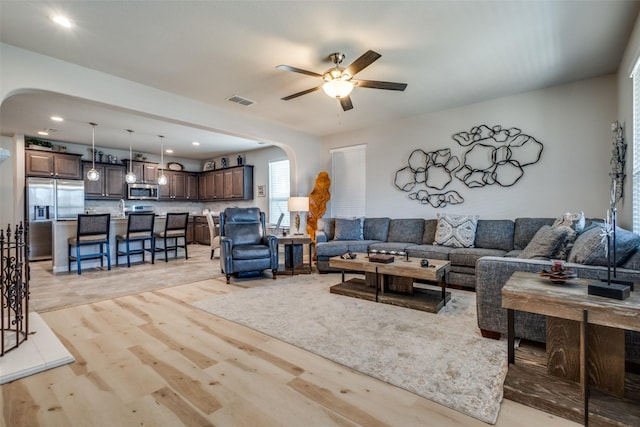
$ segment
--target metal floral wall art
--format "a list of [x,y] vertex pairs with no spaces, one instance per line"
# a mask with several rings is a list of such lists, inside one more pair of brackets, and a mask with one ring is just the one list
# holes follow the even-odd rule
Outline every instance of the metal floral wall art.
[[626,176],[625,169],[627,144],[624,142],[623,127],[619,121],[616,121],[611,124],[611,129],[614,134],[612,146],[612,154],[610,162],[611,170],[610,175],[611,179],[612,196],[612,205],[615,206],[615,204],[621,200],[624,195],[624,183]]
[[543,145],[533,137],[522,133],[518,128],[504,128],[498,125],[491,127],[480,125],[469,130],[457,133],[452,136],[459,146],[467,148],[461,155],[462,161],[447,148],[429,152],[418,149],[411,153],[406,166],[395,172],[394,185],[400,190],[409,193],[409,198],[437,208],[453,204],[463,203],[464,199],[457,191],[444,189],[456,178],[469,188],[476,188],[491,185],[506,187],[514,185],[524,175],[524,167],[537,163],[541,157]]

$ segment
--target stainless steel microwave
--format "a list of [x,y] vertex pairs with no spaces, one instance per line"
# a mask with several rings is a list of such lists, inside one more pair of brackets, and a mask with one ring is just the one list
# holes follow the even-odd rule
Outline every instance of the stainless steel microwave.
[[141,184],[137,183],[135,184],[128,184],[128,199],[135,200],[153,200],[158,199],[158,184]]

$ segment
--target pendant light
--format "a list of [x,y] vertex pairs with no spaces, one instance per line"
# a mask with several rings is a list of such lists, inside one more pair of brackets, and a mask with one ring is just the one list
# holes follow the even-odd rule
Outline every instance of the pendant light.
[[96,123],[91,122],[89,123],[92,127],[92,167],[87,173],[87,179],[90,181],[97,181],[101,178],[99,173],[95,168],[95,129]]
[[129,164],[129,172],[125,175],[125,180],[128,184],[132,184],[136,182],[136,176],[132,171],[132,136],[133,130],[127,129],[127,132],[129,132],[129,143],[130,147]]
[[158,178],[158,184],[161,185],[166,185],[168,181],[167,177],[164,174],[164,170],[163,166],[164,164],[164,160],[163,156],[164,152],[163,140],[164,136],[160,135],[159,136],[161,144],[161,156],[160,171],[160,175]]

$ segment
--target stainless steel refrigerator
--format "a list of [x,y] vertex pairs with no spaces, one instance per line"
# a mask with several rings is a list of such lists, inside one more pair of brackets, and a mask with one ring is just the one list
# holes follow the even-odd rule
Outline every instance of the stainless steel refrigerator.
[[29,223],[29,260],[35,260],[52,259],[52,226],[54,220],[76,219],[77,215],[84,212],[84,180],[72,180],[28,177],[26,184],[27,206],[27,216]]

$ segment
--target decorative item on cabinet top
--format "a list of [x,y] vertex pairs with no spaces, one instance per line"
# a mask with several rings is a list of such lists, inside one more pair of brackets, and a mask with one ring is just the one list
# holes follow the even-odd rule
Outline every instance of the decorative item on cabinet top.
[[184,168],[182,164],[175,162],[170,162],[168,163],[167,164],[167,168],[168,170],[177,171],[182,171]]

